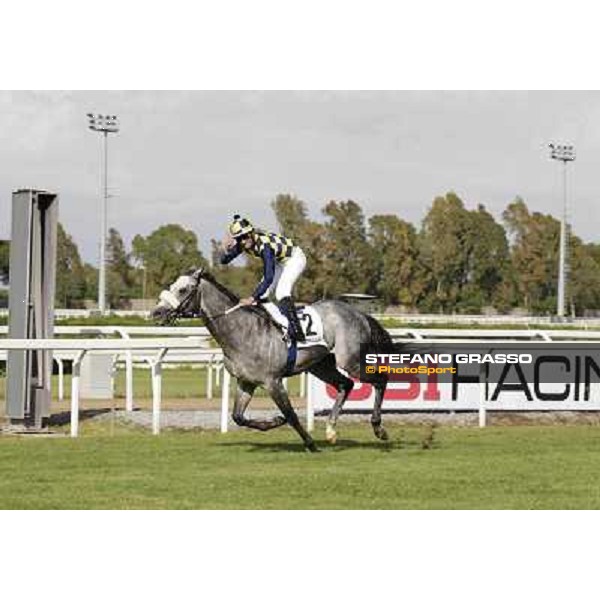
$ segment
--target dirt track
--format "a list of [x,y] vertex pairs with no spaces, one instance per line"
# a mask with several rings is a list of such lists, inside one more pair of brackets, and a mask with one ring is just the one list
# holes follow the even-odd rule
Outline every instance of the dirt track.
[[[554,411],[553,412],[487,413],[487,426],[502,425],[572,425],[579,424],[600,425],[600,412]],[[408,425],[427,425],[434,424],[452,427],[478,427],[478,414],[473,412],[441,413],[390,413],[382,415],[384,422],[404,423]],[[161,415],[161,427],[180,429],[220,429],[220,412],[215,410],[189,410],[162,410]],[[143,409],[128,413],[123,410],[116,411],[115,418],[120,421],[148,428],[152,427],[152,414],[150,410]],[[344,423],[360,423],[369,424],[370,413],[345,413],[340,416],[339,423],[342,428]],[[278,413],[274,406],[271,410],[262,408],[247,411],[248,415],[260,419],[267,419]],[[106,420],[112,418],[112,413],[106,409],[94,415],[89,412],[88,416],[94,419]],[[68,412],[63,412],[58,419],[63,423],[69,419]],[[306,416],[304,409],[298,409],[299,416],[304,423]],[[316,415],[317,423],[326,419],[326,415]],[[237,428],[229,416],[229,429]]]

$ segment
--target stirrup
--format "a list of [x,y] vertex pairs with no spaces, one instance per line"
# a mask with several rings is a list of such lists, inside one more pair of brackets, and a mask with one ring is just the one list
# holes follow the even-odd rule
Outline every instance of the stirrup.
[[306,342],[306,338],[300,324],[298,319],[296,318],[297,327],[295,326],[294,325],[295,332],[294,330],[296,341],[297,342],[304,343]]
[[297,314],[294,303],[291,297],[287,296],[280,301],[280,308],[284,313],[288,320],[288,335],[291,342],[296,344],[306,342],[306,339]]

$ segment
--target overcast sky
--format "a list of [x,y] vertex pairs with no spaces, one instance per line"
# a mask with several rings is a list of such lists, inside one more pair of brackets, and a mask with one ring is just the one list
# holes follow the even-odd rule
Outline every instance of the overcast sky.
[[195,231],[206,254],[210,237],[221,237],[230,215],[240,211],[267,228],[275,224],[269,202],[279,193],[293,193],[307,203],[312,218],[321,218],[320,210],[328,199],[359,201],[367,215],[392,212],[418,225],[435,196],[454,189],[470,209],[483,202],[498,218],[506,204],[519,194],[532,209],[559,215],[561,208],[561,166],[548,158],[547,142],[571,142],[577,147],[577,161],[570,167],[570,194],[574,231],[588,241],[600,241],[600,216],[595,204],[600,198],[600,92],[198,92],[0,92],[0,238],[10,238],[10,199],[12,190],[28,186],[60,193],[60,218],[86,260],[96,263],[99,231],[101,136],[88,130],[86,112],[114,113],[120,117],[121,132],[109,138],[110,224],[122,233],[128,245],[135,233],[147,234],[161,224],[180,223]]

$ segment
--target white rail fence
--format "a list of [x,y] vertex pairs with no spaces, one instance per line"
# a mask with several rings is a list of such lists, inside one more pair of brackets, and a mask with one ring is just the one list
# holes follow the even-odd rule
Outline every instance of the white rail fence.
[[371,315],[380,321],[395,320],[410,324],[420,324],[424,325],[442,323],[454,325],[501,326],[514,325],[524,327],[531,327],[542,328],[550,326],[558,326],[585,330],[589,328],[600,328],[600,318],[592,317],[559,318],[552,316],[493,315],[477,315],[457,314],[457,315],[406,313],[398,314],[374,313]]
[[[71,412],[75,406],[77,415],[71,414],[71,434],[76,436],[78,432],[78,415],[80,400],[80,374],[82,359],[89,352],[113,355],[113,365],[125,364],[125,408],[129,413],[134,408],[133,385],[133,364],[146,364],[151,371],[153,424],[153,433],[160,433],[160,413],[162,390],[162,368],[165,364],[174,365],[188,364],[203,365],[207,368],[206,389],[206,399],[213,399],[215,387],[221,389],[220,430],[227,433],[229,425],[230,376],[223,364],[223,351],[219,348],[210,347],[210,335],[205,327],[126,327],[104,326],[55,326],[55,335],[96,335],[105,336],[118,335],[118,338],[104,339],[76,339],[26,340],[0,339],[0,361],[6,361],[6,352],[11,349],[53,349],[53,358],[58,366],[58,401],[64,401],[64,362],[73,362],[73,371],[71,387]],[[304,398],[308,390],[306,373],[300,376],[300,395]],[[0,326],[0,336],[7,335],[7,326]],[[159,338],[134,338],[135,335],[150,336],[162,336]]]
[[[393,313],[372,313],[376,319],[393,319],[408,323],[428,324],[445,323],[464,326],[469,324],[484,325],[504,325],[511,324],[526,327],[538,327],[542,328],[554,325],[558,325],[581,329],[596,328],[600,327],[600,317],[579,317],[559,319],[553,316],[507,315],[447,314]],[[85,309],[55,309],[55,319],[76,318],[92,318],[98,316],[98,311]],[[111,310],[110,315],[117,317],[126,317],[149,318],[149,311],[137,310]],[[8,316],[8,309],[2,308],[0,312],[0,317]]]
[[[150,363],[152,382],[152,410],[153,418],[152,425],[153,433],[158,434],[160,430],[160,419],[162,388],[162,366],[169,351],[192,351],[198,356],[198,340],[193,338],[148,338],[144,339],[48,339],[42,340],[12,339],[0,339],[0,350],[6,351],[13,350],[49,350],[60,353],[63,358],[72,360],[73,364],[71,386],[71,437],[77,437],[79,428],[80,380],[82,360],[88,351],[108,353],[114,355],[124,353],[131,355],[136,351],[151,353]],[[224,369],[223,396],[228,396],[229,380],[229,374]],[[216,350],[204,350],[207,356],[214,357]]]
[[[207,396],[212,398],[213,370],[217,372],[217,384],[221,384],[221,412],[220,427],[222,432],[227,432],[230,397],[230,375],[222,365],[222,350],[209,347],[209,335],[205,328],[120,327],[102,326],[63,327],[59,326],[54,328],[56,335],[119,335],[119,338],[103,339],[55,339],[37,340],[0,339],[0,360],[4,359],[7,350],[52,350],[62,372],[62,361],[69,360],[73,362],[73,371],[71,387],[71,436],[77,436],[79,428],[80,378],[81,361],[87,352],[111,353],[116,361],[123,360],[126,368],[126,410],[133,410],[133,365],[135,361],[143,361],[150,365],[152,384],[152,429],[155,434],[160,433],[160,421],[162,386],[162,367],[167,362],[174,364],[195,362],[208,364]],[[475,330],[453,329],[407,329],[398,328],[388,330],[395,341],[410,340],[420,343],[465,341],[476,343],[485,340],[537,341],[541,342],[564,341],[600,341],[600,332],[564,330]],[[300,382],[301,390],[300,395],[306,399],[307,423],[308,429],[312,430],[314,423],[314,408],[313,388],[306,374],[302,374]],[[486,425],[486,409],[483,401],[479,409],[479,420],[481,427]],[[133,338],[132,335],[161,335],[162,337]],[[0,327],[0,335],[6,335],[6,327]],[[59,399],[63,395],[59,388]],[[58,384],[62,386],[62,376]]]
[[[121,339],[127,340],[139,336],[149,337],[154,336],[163,338],[170,337],[188,337],[196,340],[196,347],[187,349],[183,351],[173,351],[164,357],[163,363],[182,364],[204,364],[207,368],[207,382],[206,395],[207,399],[212,399],[214,384],[219,385],[222,368],[222,351],[218,348],[210,348],[210,336],[208,330],[203,327],[140,327],[132,326],[128,327],[112,326],[54,326],[55,336],[94,336],[98,337],[117,336]],[[125,404],[127,412],[133,410],[133,368],[135,363],[146,365],[151,368],[154,355],[139,351],[134,354],[130,349],[113,356],[113,373],[122,362],[125,368]],[[72,354],[58,351],[53,353],[53,358],[58,367],[58,401],[64,400],[64,363],[74,360]],[[0,326],[0,336],[6,336],[8,332],[8,326]],[[0,361],[7,359],[4,351],[3,353],[0,338]]]

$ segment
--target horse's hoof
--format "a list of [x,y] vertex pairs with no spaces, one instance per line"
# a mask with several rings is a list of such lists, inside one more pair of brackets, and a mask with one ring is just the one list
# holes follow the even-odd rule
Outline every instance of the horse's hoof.
[[313,443],[305,446],[305,451],[307,452],[314,453],[318,453],[319,451],[318,447]]
[[389,436],[386,430],[382,427],[378,427],[374,429],[375,436],[382,441],[387,441],[389,440]]
[[326,429],[326,439],[329,443],[333,445],[336,443],[337,439],[337,433],[334,428],[327,424]]

